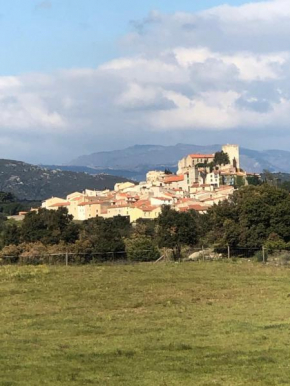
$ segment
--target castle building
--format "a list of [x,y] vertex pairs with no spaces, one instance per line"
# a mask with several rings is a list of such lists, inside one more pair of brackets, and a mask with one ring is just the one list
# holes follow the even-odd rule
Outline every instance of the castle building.
[[230,165],[236,168],[236,169],[240,169],[240,160],[239,151],[239,147],[238,145],[228,144],[223,146],[222,147],[223,152],[228,154],[230,161]]

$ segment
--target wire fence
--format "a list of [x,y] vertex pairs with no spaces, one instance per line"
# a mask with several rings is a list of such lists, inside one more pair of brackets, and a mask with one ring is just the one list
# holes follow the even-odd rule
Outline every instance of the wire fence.
[[186,259],[186,261],[195,260],[199,261],[200,260],[213,260],[226,259],[249,258],[253,258],[259,251],[263,256],[263,248],[245,247],[218,246],[220,247],[209,247],[193,248],[190,255]]
[[[138,250],[138,254],[134,256],[126,251],[98,252],[80,252],[74,253],[70,252],[46,253],[32,253],[26,252],[19,255],[5,255],[0,257],[0,265],[67,265],[108,264],[134,264],[142,262],[146,262],[157,263],[165,261],[174,261],[175,255],[172,250],[163,248],[157,255],[152,253],[152,249],[144,250]],[[268,248],[262,247],[258,248],[250,247],[236,247],[226,246],[222,247],[202,247],[192,248],[182,253],[178,261],[208,261],[230,259],[254,259],[259,262],[276,264],[277,265],[283,265],[290,264],[290,248]]]

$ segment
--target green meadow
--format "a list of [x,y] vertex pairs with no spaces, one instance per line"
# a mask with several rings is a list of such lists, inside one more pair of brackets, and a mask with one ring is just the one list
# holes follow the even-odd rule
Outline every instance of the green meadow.
[[275,267],[242,260],[237,262],[209,262],[173,264],[146,264],[110,266],[39,267],[25,266],[0,266],[0,386],[29,385],[109,385],[139,386],[212,385],[229,386],[290,385],[290,270],[284,267]]

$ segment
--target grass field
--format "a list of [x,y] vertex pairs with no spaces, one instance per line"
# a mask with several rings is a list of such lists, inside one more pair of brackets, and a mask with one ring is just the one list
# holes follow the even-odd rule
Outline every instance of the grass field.
[[0,385],[110,385],[142,386],[207,385],[271,385],[290,385],[290,270],[286,268],[272,267],[245,261],[233,262],[191,263],[160,265],[143,264],[132,266],[37,267],[0,267]]

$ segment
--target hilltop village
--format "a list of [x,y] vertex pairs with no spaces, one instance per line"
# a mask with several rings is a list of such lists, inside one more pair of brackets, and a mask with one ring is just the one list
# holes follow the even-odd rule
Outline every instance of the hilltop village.
[[249,178],[260,178],[256,175],[248,174],[240,168],[239,145],[224,145],[221,152],[213,154],[190,154],[179,161],[177,174],[172,174],[169,170],[161,171],[151,171],[147,173],[146,181],[136,184],[132,182],[118,183],[114,186],[114,191],[107,190],[101,191],[86,190],[82,192],[75,192],[68,195],[65,199],[53,197],[43,202],[41,207],[51,210],[56,210],[61,207],[65,207],[75,220],[81,221],[96,217],[111,218],[117,216],[128,216],[132,223],[139,219],[154,219],[158,217],[164,205],[168,205],[177,211],[186,211],[193,210],[204,213],[213,205],[229,198],[235,189],[248,183]]

